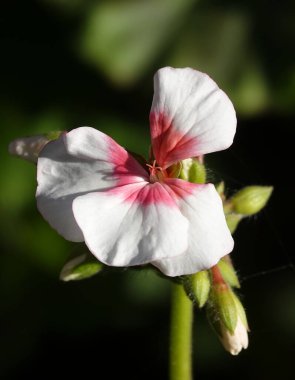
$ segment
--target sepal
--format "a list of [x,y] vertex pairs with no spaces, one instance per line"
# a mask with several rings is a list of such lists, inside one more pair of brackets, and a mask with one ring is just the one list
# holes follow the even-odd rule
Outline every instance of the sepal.
[[81,280],[89,278],[100,272],[103,268],[103,264],[97,260],[90,254],[83,254],[76,257],[67,262],[62,269],[60,275],[60,279],[63,281]]
[[211,286],[210,279],[208,271],[204,270],[206,271],[201,271],[195,274],[186,276],[183,283],[184,284],[184,288],[189,298],[201,309],[206,303],[208,299]]

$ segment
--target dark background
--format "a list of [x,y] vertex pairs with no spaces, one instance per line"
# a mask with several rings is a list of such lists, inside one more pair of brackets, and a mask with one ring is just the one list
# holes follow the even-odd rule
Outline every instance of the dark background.
[[230,379],[290,378],[294,368],[295,309],[294,257],[294,132],[295,110],[294,9],[292,2],[187,0],[114,1],[66,0],[12,1],[0,3],[1,66],[0,108],[1,142],[0,240],[1,244],[0,269],[0,375],[2,379],[70,377],[113,379],[120,377],[131,379],[166,379],[169,324],[169,282],[148,271],[120,270],[80,282],[63,283],[58,279],[60,270],[75,248],[74,244],[65,241],[49,227],[37,211],[34,196],[36,183],[34,166],[8,155],[7,146],[14,138],[56,130],[67,130],[83,125],[93,126],[107,133],[129,149],[146,154],[149,144],[148,116],[153,93],[152,76],[157,69],[166,65],[177,67],[193,67],[210,74],[232,99],[238,114],[238,130],[233,146],[227,151],[209,155],[206,159],[210,181],[224,180],[229,194],[248,184],[274,185],[274,192],[266,209],[258,215],[243,222],[235,234],[235,248],[232,256],[242,281],[241,297],[247,310],[251,330],[249,348],[235,358],[225,352],[207,323],[204,313],[196,312],[194,359],[196,378],[211,379],[221,376]]

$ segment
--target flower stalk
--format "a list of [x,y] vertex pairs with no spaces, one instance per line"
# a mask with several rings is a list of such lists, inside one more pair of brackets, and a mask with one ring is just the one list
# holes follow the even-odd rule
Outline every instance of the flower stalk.
[[171,320],[170,341],[170,380],[192,380],[192,338],[193,316],[193,304],[187,296],[182,285],[182,284],[173,283],[172,286]]

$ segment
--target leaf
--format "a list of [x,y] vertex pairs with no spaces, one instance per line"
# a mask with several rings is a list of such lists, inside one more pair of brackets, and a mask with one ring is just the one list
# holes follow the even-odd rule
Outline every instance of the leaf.
[[107,75],[110,79],[118,84],[125,85],[134,83],[150,66],[158,55],[178,29],[181,24],[184,15],[189,11],[190,6],[195,0],[175,0],[172,2],[168,0],[151,0],[149,1],[107,2],[95,5],[90,11],[82,35],[80,42],[80,51],[86,60],[93,64]]

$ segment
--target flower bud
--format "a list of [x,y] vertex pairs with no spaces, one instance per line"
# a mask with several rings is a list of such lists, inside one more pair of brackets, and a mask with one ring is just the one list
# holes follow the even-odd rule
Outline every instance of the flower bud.
[[240,352],[242,348],[247,348],[248,344],[248,326],[245,311],[239,299],[232,290],[229,285],[226,284],[218,267],[216,266],[211,268],[212,280],[212,286],[207,311],[208,318],[212,326],[217,333],[225,349],[235,356]]
[[234,233],[238,226],[240,222],[243,218],[244,216],[240,214],[232,213],[227,213],[229,214],[225,214],[226,222],[229,229],[232,235]]
[[196,303],[199,308],[202,308],[205,304],[207,302],[211,285],[208,271],[201,271],[195,274],[187,276],[184,281],[184,287],[186,292],[188,296],[192,301]]
[[194,158],[188,158],[190,159],[183,160],[182,163],[182,168],[180,174],[180,178],[187,181],[194,183],[205,183],[206,181],[206,170],[204,165],[198,159]]
[[43,148],[49,141],[54,140],[58,138],[62,132],[58,131],[54,131],[56,132],[51,132],[47,134],[33,136],[20,138],[13,140],[9,145],[9,153],[17,156],[31,162],[36,163],[38,159],[38,155]]
[[218,193],[222,198],[224,197],[225,185],[224,181],[223,181],[219,182],[219,183],[215,185],[216,190]]
[[85,279],[91,277],[101,271],[103,267],[103,264],[96,260],[92,256],[85,254],[83,254],[77,257],[76,257],[65,264],[60,274],[60,279],[64,281],[79,280]]
[[258,213],[266,204],[270,197],[274,187],[268,186],[247,186],[241,190],[236,193],[230,200],[234,212],[239,214],[248,215],[252,215]]

